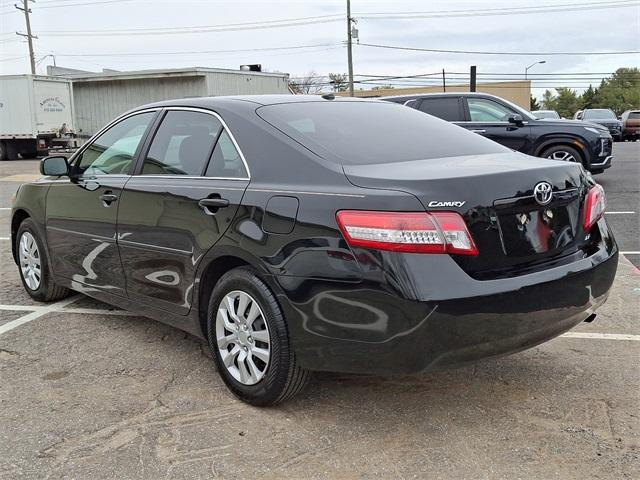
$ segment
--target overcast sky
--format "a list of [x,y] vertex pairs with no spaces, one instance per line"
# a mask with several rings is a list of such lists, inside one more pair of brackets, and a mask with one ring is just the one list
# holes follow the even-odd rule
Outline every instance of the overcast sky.
[[[244,63],[261,63],[264,69],[282,71],[299,77],[312,69],[322,76],[332,72],[346,72],[346,19],[322,23],[276,28],[202,33],[147,35],[94,35],[99,30],[168,28],[220,25],[345,14],[346,0],[301,1],[135,0],[39,0],[31,4],[33,34],[40,36],[35,42],[36,59],[55,53],[57,65],[99,72],[103,68],[122,70],[196,66],[235,68]],[[435,49],[515,52],[594,51],[640,50],[640,3],[626,0],[626,8],[589,9],[549,13],[438,18],[386,19],[359,18],[358,25],[361,43],[381,44]],[[578,56],[526,56],[435,53],[380,49],[354,45],[354,70],[356,74],[377,75],[410,75],[442,71],[467,73],[470,65],[477,65],[479,73],[523,73],[526,65],[543,59],[546,63],[532,67],[529,74],[592,73],[611,72],[620,66],[640,67],[640,55]],[[390,1],[352,0],[352,13],[355,18],[377,12],[393,13],[535,7],[587,3],[603,5],[603,0]],[[0,0],[0,74],[25,73],[29,71],[26,42],[18,40],[15,31],[24,31],[24,17],[12,7],[15,0]],[[564,85],[581,90],[590,80],[576,78],[561,82],[552,76],[548,83],[538,82],[537,87]],[[153,52],[184,52],[242,49],[246,52],[166,55]],[[306,46],[324,45],[306,49],[250,51],[259,48]],[[52,60],[48,58],[39,64],[38,73],[43,73]],[[106,54],[145,53],[139,56],[106,56]],[[60,37],[61,31],[79,31],[87,32]],[[539,96],[545,88],[536,88],[533,93]]]

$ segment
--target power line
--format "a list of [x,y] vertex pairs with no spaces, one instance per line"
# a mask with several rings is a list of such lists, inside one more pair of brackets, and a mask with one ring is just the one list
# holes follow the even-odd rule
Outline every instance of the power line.
[[500,55],[523,56],[580,56],[609,55],[617,55],[638,54],[640,51],[619,51],[597,52],[509,52],[487,51],[458,50],[438,49],[431,49],[377,44],[359,43],[358,46],[387,49],[436,53],[465,54],[488,55]]
[[424,18],[440,18],[463,17],[518,15],[544,13],[575,11],[596,10],[602,9],[634,7],[640,5],[636,0],[618,0],[616,1],[610,1],[548,5],[520,7],[512,7],[488,9],[443,10],[437,11],[405,12],[364,12],[356,15],[360,19],[375,19],[402,20]]
[[44,30],[40,32],[43,36],[47,36],[51,37],[56,36],[62,37],[77,36],[110,36],[133,35],[156,35],[179,34],[189,34],[219,32],[249,30],[267,29],[336,22],[342,20],[340,16],[334,15],[327,15],[323,16],[306,17],[265,21],[250,22],[210,25],[155,28],[143,28],[100,30],[54,30],[48,31]]
[[322,47],[327,47],[342,46],[342,43],[325,43],[323,44],[302,45],[243,49],[217,50],[183,51],[145,52],[122,52],[94,53],[90,54],[86,53],[56,53],[57,56],[64,57],[115,57],[138,56],[174,55],[197,54],[206,54],[231,53],[254,52],[308,49]]

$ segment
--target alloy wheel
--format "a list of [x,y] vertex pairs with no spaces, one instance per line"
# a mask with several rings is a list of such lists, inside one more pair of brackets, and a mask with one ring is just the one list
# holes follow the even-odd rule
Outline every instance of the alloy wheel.
[[25,283],[29,289],[34,291],[38,289],[41,283],[42,268],[41,263],[41,259],[36,240],[30,232],[25,231],[20,238],[19,245],[19,257],[21,270]]
[[559,150],[561,151],[556,151],[550,154],[547,158],[555,160],[574,162],[578,161],[574,157],[570,152]]
[[239,382],[245,385],[253,385],[259,382],[264,376],[268,368],[271,355],[271,346],[269,330],[263,313],[257,301],[244,291],[237,290],[229,293],[223,298],[217,310],[216,323],[216,342],[222,362],[229,373]]

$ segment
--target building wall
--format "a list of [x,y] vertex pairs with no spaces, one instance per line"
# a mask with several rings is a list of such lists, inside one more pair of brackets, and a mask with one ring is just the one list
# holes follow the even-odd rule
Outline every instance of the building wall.
[[95,133],[108,122],[123,113],[131,109],[150,102],[179,98],[206,96],[206,83],[204,75],[192,77],[158,78],[152,78],[100,81],[92,81],[74,80],[73,85],[76,122],[76,131],[82,139],[86,139]]
[[[510,81],[512,82],[479,83],[476,87],[477,92],[492,94],[510,101],[527,110],[530,109],[531,81]],[[358,97],[365,97],[369,98],[374,97],[431,93],[438,93],[443,92],[443,86],[431,86],[427,87],[407,88],[380,89],[378,90],[357,90],[353,93]],[[469,87],[468,83],[463,85],[446,85],[446,92],[469,92]],[[343,92],[338,95],[349,95]]]
[[289,94],[287,77],[285,75],[279,76],[243,73],[243,74],[234,73],[206,72],[207,86],[206,94],[211,96],[226,95],[276,94]]
[[253,74],[236,72],[209,72],[201,70],[176,73],[156,73],[135,78],[100,77],[96,76],[89,78],[73,78],[74,97],[76,116],[76,130],[80,137],[86,140],[112,119],[133,108],[152,102],[180,98],[227,95],[232,95],[289,93],[286,75]]

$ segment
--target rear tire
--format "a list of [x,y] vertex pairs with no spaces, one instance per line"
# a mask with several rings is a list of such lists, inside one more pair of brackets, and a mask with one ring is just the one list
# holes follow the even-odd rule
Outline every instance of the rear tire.
[[70,290],[54,283],[49,266],[49,257],[32,219],[27,218],[20,224],[16,237],[16,249],[19,272],[23,285],[28,294],[37,301],[50,302],[69,296]]
[[543,158],[547,158],[555,160],[572,162],[584,164],[582,156],[577,150],[569,146],[565,145],[555,145],[544,150],[539,156]]
[[207,315],[207,337],[219,374],[232,393],[245,402],[258,406],[272,405],[290,399],[304,388],[309,378],[309,372],[298,366],[289,338],[287,326],[283,313],[274,295],[253,269],[246,267],[240,267],[227,272],[217,283],[210,297]]

